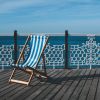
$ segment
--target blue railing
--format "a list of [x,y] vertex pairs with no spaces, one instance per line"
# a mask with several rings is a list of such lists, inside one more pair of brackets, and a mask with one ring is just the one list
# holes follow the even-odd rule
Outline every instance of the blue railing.
[[[99,41],[100,36],[92,35],[86,35],[82,36],[78,35],[69,35],[68,38],[68,68],[89,68],[100,67],[100,39]],[[47,68],[64,68],[65,64],[65,36],[63,35],[51,35],[49,39],[48,44],[46,47],[45,52],[46,64]],[[8,41],[7,44],[1,44],[0,49],[0,69],[4,69],[11,68],[10,65],[10,64],[14,62],[14,46],[12,41],[8,46]],[[19,53],[18,54],[20,53],[24,43],[25,43],[26,37],[27,36],[21,37],[21,35],[18,39],[18,49]],[[27,47],[24,53],[24,58],[25,60],[27,56],[29,51],[29,47],[27,44]],[[42,64],[42,61],[40,61],[39,65],[41,68]],[[20,61],[23,62],[23,59]],[[3,39],[2,41],[4,41]],[[7,37],[6,38],[7,40]],[[13,40],[13,37],[12,38]]]
[[92,69],[90,68],[100,67],[100,39],[99,41],[100,37],[100,36],[97,36],[92,34],[88,34],[88,35],[81,37],[82,36],[77,36],[77,40],[76,41],[74,36],[73,38],[73,42],[71,43],[70,41],[69,46],[69,66],[72,68],[88,68]]
[[[63,34],[63,36],[59,35],[55,36],[53,33],[53,36],[49,34],[50,35],[48,43],[46,47],[45,52],[46,64],[47,68],[64,68],[65,59],[64,58],[65,45],[64,38],[65,38]],[[2,52],[0,52],[0,68],[3,69],[11,68],[10,65],[12,63],[14,63],[14,46],[12,41],[11,44],[12,45],[7,45],[9,43],[4,44],[6,45],[2,45],[0,47],[0,51],[4,51]],[[19,55],[21,51],[27,37],[28,36],[21,36],[19,37],[18,38],[18,53]],[[27,44],[27,48],[25,50],[24,54],[24,58],[25,60],[29,52],[29,47]],[[42,61],[40,61],[39,64],[40,67],[42,67]],[[21,64],[23,61],[23,59],[21,59]],[[12,39],[10,40],[13,40],[13,36]],[[6,41],[5,38],[4,40]],[[7,37],[6,38],[7,40]],[[9,40],[9,37],[8,38]]]

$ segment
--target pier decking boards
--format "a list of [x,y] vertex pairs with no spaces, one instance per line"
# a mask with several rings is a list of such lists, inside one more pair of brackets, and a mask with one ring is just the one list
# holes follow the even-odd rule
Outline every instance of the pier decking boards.
[[[46,80],[41,80],[41,82],[38,78],[34,78],[32,81],[30,86],[23,85],[21,84],[13,83],[9,84],[8,81],[12,70],[8,70],[0,71],[0,100],[100,100],[100,69],[81,69],[75,70],[77,69],[72,70],[64,69],[48,69],[47,72],[50,77],[49,78],[46,82]],[[28,75],[20,71],[18,72],[17,73],[16,78],[19,79],[23,80],[24,79],[28,79]]]

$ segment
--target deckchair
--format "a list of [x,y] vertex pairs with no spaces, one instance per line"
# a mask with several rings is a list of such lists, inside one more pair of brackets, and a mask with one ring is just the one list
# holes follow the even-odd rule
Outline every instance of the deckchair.
[[[9,82],[9,83],[13,82],[18,83],[29,85],[32,79],[32,77],[37,75],[38,76],[41,78],[43,77],[47,79],[48,78],[45,65],[45,59],[44,52],[48,39],[48,37],[47,36],[43,36],[37,35],[38,36],[34,35],[29,35],[26,41],[24,46],[23,47],[19,57],[16,63],[17,64],[13,64],[10,66],[14,67],[14,68],[10,77]],[[13,78],[15,75],[16,70],[19,70],[24,71],[24,72],[29,74],[30,76],[28,80],[28,81],[17,80]],[[21,59],[22,58],[26,47],[29,41],[30,41],[29,47],[30,45],[30,51],[28,56],[26,60],[21,64],[19,63]],[[42,71],[38,70],[38,69],[37,67],[39,62],[42,57],[43,61],[42,59],[43,63],[43,67],[44,71]]]

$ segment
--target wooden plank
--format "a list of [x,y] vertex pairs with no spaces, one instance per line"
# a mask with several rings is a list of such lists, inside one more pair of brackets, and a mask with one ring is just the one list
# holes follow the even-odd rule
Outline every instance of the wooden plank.
[[[66,72],[67,71],[59,70],[52,70],[54,71],[53,73],[51,69],[50,72],[51,70],[50,74],[51,72],[50,76],[55,78],[55,80],[51,80],[46,82],[41,82],[35,78],[35,79],[32,80],[32,85],[28,87],[25,86],[27,85],[13,84],[9,84],[7,83],[8,79],[9,76],[3,73],[1,74],[0,72],[0,77],[2,77],[0,84],[0,100],[16,100],[20,98],[22,99],[20,100],[28,99],[32,99],[39,100],[40,98],[44,100],[52,100],[50,99],[56,100],[68,100],[86,100],[84,99],[91,100],[100,100],[100,69],[94,69],[90,70],[88,69],[87,68],[86,73],[84,69],[78,69],[80,70],[75,70],[68,74],[64,72]],[[20,78],[26,77],[27,80],[27,78],[25,74],[24,76],[21,72],[19,75],[18,73],[16,78],[20,76]],[[66,96],[65,97],[64,96],[64,92]],[[8,72],[5,73],[9,73],[9,70]],[[66,97],[66,99],[64,98]],[[3,75],[5,76],[2,76]]]
[[[1,91],[9,90],[10,87],[11,89],[11,86],[14,87],[12,86],[17,87],[13,85],[16,85],[14,84],[10,84],[9,85],[8,80],[4,81],[6,82],[6,86],[4,86],[4,87],[0,89],[0,92],[5,93]],[[15,75],[17,76],[16,79],[18,77],[23,78],[25,78],[23,77],[27,78],[25,74],[24,76],[23,73],[19,73]]]
[[[5,82],[5,80],[9,81],[8,80],[11,74],[12,70],[10,70],[10,71],[4,74],[5,75],[0,75],[3,76],[1,80],[0,78],[0,87],[1,85],[1,84]],[[22,73],[20,72],[22,71],[18,71],[16,74],[16,76]]]
[[[19,85],[21,86],[17,87],[13,90],[6,94],[5,95],[6,98],[10,98],[14,95],[18,93],[24,89],[25,88],[27,87],[24,85]],[[37,85],[39,82],[39,80],[35,80],[36,78],[32,81],[35,82],[31,85],[33,86]],[[51,75],[54,71],[55,70],[51,71],[53,70],[48,70],[49,74],[47,75]],[[3,99],[6,99],[4,97],[3,95]]]
[[[44,96],[43,94],[43,96],[44,98],[43,99],[45,98],[46,99],[46,98],[53,98],[56,95],[56,93],[55,94],[52,94],[52,91],[57,91],[58,92],[57,90],[60,88],[56,88],[60,86],[54,86],[54,88],[53,87],[51,91],[49,91],[50,93],[47,94],[47,95]],[[78,74],[76,73],[76,70],[74,75],[77,76]],[[38,100],[39,98],[36,98]],[[79,71],[79,70],[78,70]],[[69,76],[68,76],[69,77]],[[66,79],[67,80],[67,79]],[[42,95],[42,94],[41,94]],[[51,95],[50,94],[51,94]],[[47,97],[46,97],[47,96]],[[46,98],[45,97],[46,97]]]
[[11,79],[11,82],[24,84],[27,85],[28,85],[28,82],[27,81],[23,81],[19,80]]
[[85,74],[85,70],[84,69],[81,71],[82,72],[78,74],[80,75],[76,77],[70,87],[71,88],[67,88],[69,89],[65,92],[63,98],[62,96],[62,100],[69,100],[69,98],[70,98],[72,94],[75,90],[79,83],[81,79],[80,80],[80,76],[83,76]]
[[[0,73],[0,75],[4,74],[10,71],[11,70],[1,70]],[[1,67],[1,66],[0,65],[0,67]]]
[[[67,77],[62,78],[62,80],[61,84],[59,84],[56,86],[55,86],[54,90],[53,88],[51,92],[50,90],[50,93],[46,96],[44,96],[46,97],[42,99],[46,100],[50,100],[55,98],[54,97],[60,90],[61,92],[61,90],[66,83],[69,79],[70,76],[75,74],[77,74],[72,72],[70,73],[66,76]],[[60,96],[61,96],[61,95],[60,94]],[[57,100],[58,100],[58,99],[57,98]]]
[[79,97],[79,100],[86,100],[87,96],[89,92],[89,91],[93,78],[92,76],[95,74],[96,70],[94,69],[93,68],[88,76],[87,75],[88,78],[85,84]]
[[76,85],[75,91],[74,89],[72,96],[71,94],[70,100],[78,100],[78,97],[81,91],[82,91],[82,87],[83,88],[85,83],[87,79],[88,78],[84,76],[87,76],[90,72],[90,70],[88,68],[85,73],[85,74],[80,76],[80,81],[78,85],[77,87]]
[[65,83],[60,90],[61,91],[57,91],[59,92],[52,98],[55,100],[60,100],[64,94],[65,92],[70,86],[73,82],[73,78],[71,77],[74,77],[74,80],[76,76],[78,76],[81,70],[80,71],[78,70],[72,70],[74,71],[70,74],[68,76]]
[[[8,82],[10,74],[8,76],[4,77],[5,78],[1,80],[0,85],[0,90],[4,87],[10,84]],[[16,76],[20,76],[20,74],[19,74]]]
[[[0,97],[0,98],[4,100],[8,98],[11,98],[8,100],[12,100],[11,99],[14,94],[18,94],[20,90],[21,91],[24,90],[26,87],[26,85],[16,84],[15,85],[15,86],[9,88],[9,92],[7,92]],[[38,84],[38,81],[36,81],[35,80],[34,85]],[[15,88],[14,89],[14,87],[15,87]],[[28,88],[29,87],[27,87],[27,88]],[[11,89],[10,90],[10,88],[11,88]],[[4,90],[4,92],[5,92],[5,91]]]
[[[30,94],[34,93],[34,95],[36,95],[40,92],[41,92],[44,87],[45,89],[45,86],[51,84],[47,82],[44,82],[46,83],[42,83],[40,86],[36,86],[39,88],[34,87],[36,88],[34,88],[29,92],[25,95],[22,95],[24,96],[19,98],[23,99],[27,98]],[[58,71],[58,73],[57,71],[53,77],[60,77],[63,72],[64,71]],[[52,79],[47,80],[50,81]],[[40,90],[37,92],[35,91]]]
[[[9,96],[9,99],[11,100],[15,100],[19,99],[20,96],[20,98],[25,96],[29,93],[35,89],[40,88],[40,87],[42,84],[38,79],[38,83],[36,84],[35,85],[32,81],[33,84],[30,86],[26,87],[23,89],[14,94]],[[53,76],[57,75],[57,73],[61,73],[57,70],[56,70],[50,74],[51,77],[55,77]],[[43,85],[45,83],[44,81]]]
[[[12,84],[8,85],[2,89],[5,90],[1,93],[0,94],[0,98],[8,98],[9,96],[15,94],[13,93],[17,93],[15,91],[17,90],[15,89],[20,90],[18,88],[23,88],[23,89],[27,86],[24,86],[20,84]],[[39,84],[39,81],[36,81],[36,77],[33,81],[35,86],[38,82]],[[22,78],[25,77],[24,75]],[[22,75],[23,75],[23,74],[22,73]],[[20,77],[21,77],[21,76],[20,75]]]
[[10,73],[7,73],[7,75],[1,75],[4,76],[1,80],[0,78],[0,85],[4,83],[6,79],[7,80],[8,80],[10,75]]
[[49,95],[45,95],[43,99],[45,100],[49,100],[53,99],[55,95],[59,92],[68,79],[68,76],[74,72],[70,71],[68,74],[64,74],[67,75],[63,77],[59,85],[58,83],[57,86],[55,83],[55,87],[50,91],[51,92],[47,94]]
[[[11,70],[9,74],[7,74],[7,76],[4,77],[5,78],[0,81],[0,89],[6,86],[9,85],[8,81],[11,73]],[[23,76],[23,74],[22,71],[18,71],[16,75],[16,78],[20,77],[21,78],[20,76]],[[48,73],[50,73],[51,72],[51,69],[47,70]],[[25,75],[24,75],[25,76]],[[23,77],[24,78],[24,77]]]
[[[0,81],[0,91],[3,89],[1,88],[5,89],[7,85],[8,87],[9,85],[8,81],[10,76],[9,74],[8,77],[7,75],[5,79],[4,77],[4,81],[3,79],[1,83]],[[22,76],[24,78],[22,73],[20,71],[16,74],[16,78],[19,77],[21,78]]]
[[[7,71],[4,71],[2,74],[0,71],[0,80],[1,80],[5,78],[6,77],[11,74],[11,70]],[[0,81],[0,82],[1,82],[2,81]]]
[[[14,89],[16,89],[16,87],[20,86],[20,84],[16,84],[12,83],[14,84],[9,84],[7,79],[6,84],[7,82],[6,86],[2,86],[4,87],[0,89],[0,98]],[[18,77],[20,76],[20,78],[24,78],[26,76],[19,74]]]
[[[50,91],[56,87],[56,85],[60,84],[61,81],[62,81],[63,77],[65,77],[70,71],[66,71],[66,70],[64,70],[62,71],[63,73],[62,74],[60,73],[61,74],[60,77],[57,76],[57,77],[56,77],[51,80],[50,83],[47,83],[46,85],[40,88],[40,89],[31,94],[28,98],[26,98],[26,100],[29,99],[32,100],[36,98],[37,100],[41,98],[43,100],[43,97],[46,96],[50,92],[51,93]],[[38,98],[38,97],[40,97]],[[37,97],[37,98],[36,97]]]
[[[94,100],[95,98],[97,86],[98,80],[98,76],[97,75],[99,74],[99,70],[97,68],[95,75],[92,77],[94,78],[91,85],[87,98],[87,100]],[[99,99],[100,99],[100,98],[99,97]]]
[[[11,72],[12,70],[4,74],[1,74],[2,79],[1,77],[0,82],[0,83],[4,81],[4,80],[9,78],[11,74]],[[16,73],[19,74],[20,74],[20,72]]]
[[100,100],[100,69],[96,69],[99,71],[99,74],[97,74],[98,80],[96,92],[95,96],[95,100]]

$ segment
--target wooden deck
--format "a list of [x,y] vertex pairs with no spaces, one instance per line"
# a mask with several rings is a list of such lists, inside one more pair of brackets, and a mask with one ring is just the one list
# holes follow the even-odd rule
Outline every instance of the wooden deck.
[[[9,76],[10,78],[11,70],[0,71],[0,100],[100,100],[100,69],[91,69],[93,70],[87,69],[71,70],[67,70],[61,69],[63,70],[55,69],[57,70],[52,69],[48,69],[50,70],[47,70],[48,74],[50,77],[48,81],[44,80],[40,80],[36,78],[33,79],[30,86],[23,85],[14,83],[10,84],[8,82]],[[29,76],[19,71],[16,76],[17,80],[18,78],[23,79],[27,79],[28,77]]]

